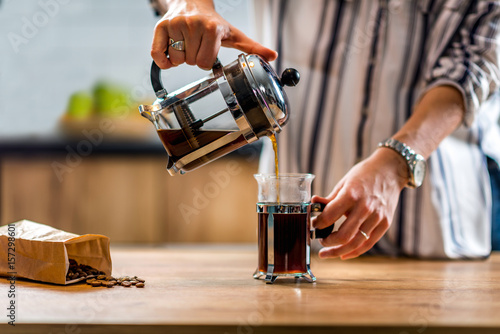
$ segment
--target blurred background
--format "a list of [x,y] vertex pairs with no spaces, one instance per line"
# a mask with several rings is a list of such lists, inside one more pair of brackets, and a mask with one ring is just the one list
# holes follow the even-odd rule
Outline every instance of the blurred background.
[[[155,98],[149,80],[151,58],[149,53],[153,30],[158,19],[147,0],[108,0],[104,1],[64,0],[0,0],[0,155],[0,225],[27,219],[79,234],[93,233],[109,235],[112,242],[160,243],[165,242],[254,242],[256,238],[256,219],[255,206],[257,187],[252,175],[257,171],[260,143],[247,146],[221,159],[186,175],[170,177],[165,168],[167,156],[152,124],[138,114],[138,104],[152,104]],[[251,0],[215,0],[219,13],[250,36],[254,35]],[[209,74],[197,68],[184,65],[163,72],[163,81],[168,91],[176,89]],[[218,56],[224,65],[233,61],[240,52],[224,48]]]

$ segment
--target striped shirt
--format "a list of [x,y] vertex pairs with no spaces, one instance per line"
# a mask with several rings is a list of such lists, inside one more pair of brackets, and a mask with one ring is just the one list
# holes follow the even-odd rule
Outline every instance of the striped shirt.
[[[434,258],[486,258],[491,250],[491,192],[485,155],[500,161],[500,136],[497,122],[500,110],[498,91],[500,80],[499,65],[500,3],[493,1],[426,0],[420,1],[378,0],[337,0],[255,0],[256,26],[260,42],[277,50],[280,56],[274,65],[279,73],[286,67],[296,68],[302,74],[298,87],[287,89],[290,105],[290,120],[278,136],[281,172],[311,172],[317,176],[313,184],[313,192],[325,197],[356,162],[369,156],[377,147],[378,142],[393,135],[408,119],[416,102],[430,88],[440,85],[453,85],[463,94],[466,110],[463,125],[441,143],[428,160],[428,170],[424,183],[419,189],[403,189],[393,222],[388,232],[371,251],[387,254]],[[272,173],[274,160],[270,142],[265,140],[260,170]]]
[[[403,189],[391,228],[371,251],[377,253],[435,258],[486,258],[491,250],[491,192],[486,162],[486,155],[500,162],[500,131],[497,123],[500,115],[499,33],[500,5],[498,1],[477,0],[253,0],[255,8],[255,27],[259,42],[278,50],[279,56],[274,65],[278,73],[286,67],[298,68],[302,81],[296,88],[289,88],[290,120],[278,137],[281,172],[310,172],[316,175],[312,192],[325,196],[355,163],[371,154],[380,141],[393,135],[408,119],[416,102],[430,88],[440,85],[454,85],[463,95],[466,110],[463,125],[443,141],[428,159],[427,176],[419,189]],[[265,140],[260,166],[261,172],[274,172],[274,159],[270,141]],[[151,0],[156,11],[163,14],[167,8],[163,1]]]

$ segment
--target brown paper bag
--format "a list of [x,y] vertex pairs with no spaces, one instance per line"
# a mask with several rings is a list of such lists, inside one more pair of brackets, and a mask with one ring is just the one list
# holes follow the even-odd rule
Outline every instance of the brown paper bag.
[[[87,234],[81,236],[56,229],[52,227],[27,220],[24,220],[0,227],[0,265],[0,276],[11,276],[58,284],[70,284],[86,278],[65,281],[69,266],[69,259],[74,259],[80,264],[84,264],[104,272],[107,276],[111,274],[111,261],[109,247],[109,238],[102,235]],[[11,238],[15,234],[14,240]]]

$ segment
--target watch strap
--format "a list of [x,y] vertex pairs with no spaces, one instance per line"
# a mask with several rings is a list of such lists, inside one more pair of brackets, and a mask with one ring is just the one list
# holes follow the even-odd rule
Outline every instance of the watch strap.
[[409,146],[404,143],[392,138],[388,138],[378,144],[378,147],[385,147],[393,149],[395,151],[405,158],[406,162],[410,160],[412,156],[416,155],[415,151],[409,147]]
[[414,172],[412,162],[417,158],[423,160],[423,157],[415,152],[413,149],[404,143],[393,138],[388,138],[378,144],[378,147],[384,147],[389,148],[393,150],[402,156],[406,161],[408,169],[408,181],[405,187],[412,188],[416,188],[417,186],[414,181]]

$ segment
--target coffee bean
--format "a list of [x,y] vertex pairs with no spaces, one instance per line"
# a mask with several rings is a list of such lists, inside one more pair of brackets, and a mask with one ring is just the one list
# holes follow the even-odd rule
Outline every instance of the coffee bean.
[[144,279],[140,278],[136,278],[137,281],[140,282],[144,283],[146,281]]
[[108,288],[113,288],[115,284],[111,281],[109,281],[105,283],[105,286]]
[[97,278],[98,280],[102,280],[106,279],[106,275],[98,275]]
[[90,285],[91,283],[95,281],[95,278],[89,278],[91,279],[87,279],[86,282],[86,283]]
[[137,288],[144,288],[145,285],[144,282],[138,282],[136,285]]
[[91,283],[92,287],[98,287],[102,285],[101,281],[96,280]]
[[131,285],[132,285],[130,281],[123,281],[121,284],[122,286],[127,287],[131,287]]
[[69,259],[69,264],[68,272],[66,276],[66,280],[73,280],[83,278],[90,278],[90,276],[94,276],[98,275],[102,272],[90,266],[82,264],[78,264],[76,260],[72,259]]

